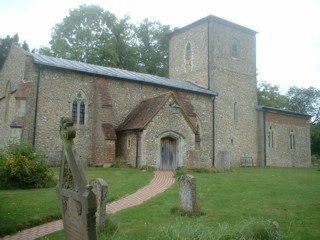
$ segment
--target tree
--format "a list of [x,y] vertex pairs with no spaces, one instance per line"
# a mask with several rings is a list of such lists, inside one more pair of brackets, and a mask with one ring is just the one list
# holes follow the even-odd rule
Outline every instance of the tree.
[[64,18],[62,22],[54,26],[50,43],[51,47],[41,48],[37,51],[41,54],[105,66],[114,67],[164,76],[168,76],[168,47],[167,34],[171,32],[170,27],[162,25],[158,22],[151,22],[146,20],[138,26],[129,23],[130,17],[126,16],[119,20],[115,15],[95,5],[82,5],[78,8],[70,11],[68,16]]
[[[117,20],[116,16],[110,12],[104,11],[101,7],[94,5],[82,5],[78,8],[70,11],[68,16],[63,19],[62,23],[57,24],[53,27],[52,38],[50,42],[51,48],[51,55],[58,57],[95,64],[104,64],[115,65],[115,61],[111,57],[114,53],[112,49],[105,49],[106,46],[111,46],[112,29]],[[101,50],[104,49],[104,54],[110,56],[106,59],[101,59]],[[48,48],[40,51],[44,51],[48,52]]]
[[312,122],[315,123],[319,123],[320,121],[320,90],[313,87],[305,88],[300,88],[293,86],[294,87],[290,87],[286,95],[288,99],[287,111],[288,110],[311,115],[312,117]]
[[317,123],[312,123],[311,126],[310,130],[311,134],[311,151],[313,155],[318,155],[319,158],[320,156],[320,124],[319,122]]
[[277,108],[284,109],[287,105],[288,100],[286,96],[282,95],[279,91],[279,87],[278,85],[274,85],[272,86],[271,84],[264,81],[260,81],[258,84],[258,93],[257,91],[258,97],[258,104],[260,105],[272,107]]
[[136,27],[136,31],[138,47],[139,56],[138,57],[139,64],[143,72],[149,72],[147,73],[163,76],[168,76],[168,48],[169,50],[167,35],[172,31],[168,25],[163,25],[159,22],[151,22],[147,19],[144,19],[140,25]]
[[15,43],[19,44],[18,43],[19,41],[19,37],[17,32],[13,37],[10,37],[8,34],[6,38],[2,39],[0,39],[0,71],[6,59],[12,44]]

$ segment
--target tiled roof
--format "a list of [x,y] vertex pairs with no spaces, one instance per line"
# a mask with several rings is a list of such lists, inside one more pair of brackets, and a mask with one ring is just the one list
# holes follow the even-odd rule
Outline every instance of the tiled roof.
[[200,87],[190,82],[170,79],[153,75],[114,68],[95,65],[86,63],[63,59],[52,57],[36,54],[32,54],[33,58],[33,62],[36,64],[63,69],[81,72],[98,76],[110,77],[120,79],[136,82],[156,85],[169,88],[182,90],[214,96],[218,95],[216,92]]
[[179,100],[174,93],[170,92],[167,93],[153,98],[152,98],[144,100],[132,111],[130,113],[124,121],[117,129],[116,131],[134,130],[135,129],[141,130],[145,128],[147,125],[153,118],[167,101],[171,96],[179,103],[182,112],[194,131],[196,131],[195,127],[193,125],[188,117],[188,114],[184,107],[184,105]]

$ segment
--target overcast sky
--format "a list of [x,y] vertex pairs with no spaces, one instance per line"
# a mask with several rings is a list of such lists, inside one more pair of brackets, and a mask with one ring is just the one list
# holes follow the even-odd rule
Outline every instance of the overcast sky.
[[69,9],[73,9],[82,4],[97,4],[121,18],[126,14],[131,15],[131,22],[136,24],[146,18],[152,21],[158,21],[172,27],[182,27],[211,14],[239,24],[257,31],[257,58],[258,80],[264,80],[274,85],[279,85],[281,90],[284,94],[290,86],[307,87],[313,86],[320,89],[320,0],[198,0],[194,1],[178,0],[164,0],[160,1],[148,0],[58,0],[51,1],[42,0],[0,0],[0,38],[13,35],[18,32],[21,42],[26,41],[31,49],[49,45],[51,37],[51,30],[54,25],[61,22],[69,13]]

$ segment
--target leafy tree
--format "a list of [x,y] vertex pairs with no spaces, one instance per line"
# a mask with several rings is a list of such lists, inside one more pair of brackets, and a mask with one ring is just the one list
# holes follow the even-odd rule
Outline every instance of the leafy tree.
[[[116,24],[113,26],[112,31],[111,46],[111,50],[114,54],[115,62],[114,66],[120,68],[134,71],[138,71],[136,60],[137,58],[137,53],[134,29],[133,25],[129,23],[130,18],[127,14],[123,19],[117,20]],[[108,48],[108,42],[105,42],[105,48],[109,49]],[[108,54],[106,57],[108,58]]]
[[272,86],[271,84],[264,81],[260,81],[258,84],[258,104],[260,105],[272,107],[277,108],[284,109],[287,105],[288,100],[286,96],[282,95],[279,91],[279,87],[278,85],[274,85]]
[[[94,5],[81,5],[78,9],[70,10],[69,15],[63,19],[62,23],[57,24],[53,27],[52,38],[50,42],[51,46],[52,56],[58,57],[96,64],[100,63],[104,63],[105,60],[101,58],[100,52],[102,48],[111,44],[112,28],[115,24],[117,20],[115,15],[105,11],[101,7]],[[113,51],[109,49],[105,49],[105,54],[114,55]],[[114,65],[110,60],[107,64]],[[49,49],[45,49],[40,51],[47,51]]]
[[82,5],[78,8],[70,11],[68,16],[64,18],[62,22],[54,26],[50,43],[51,47],[39,48],[38,53],[46,55],[85,62],[100,65],[120,68],[164,76],[168,76],[168,65],[167,61],[168,55],[168,43],[166,34],[171,31],[169,26],[162,25],[158,22],[151,22],[146,19],[138,26],[129,23],[130,17],[126,16],[119,20],[115,15],[95,5]]
[[[20,46],[18,33],[17,33],[12,37],[11,38],[8,34],[6,38],[2,39],[0,39],[0,71],[8,55],[10,49],[13,43],[14,43]],[[25,40],[22,44],[22,48],[25,50],[29,52],[29,47],[26,41]]]
[[12,37],[11,38],[8,34],[6,38],[2,39],[0,39],[0,71],[4,63],[9,52],[10,48],[12,44],[13,43],[17,43],[19,42],[19,38],[18,34],[16,34]]
[[312,123],[311,126],[311,150],[312,154],[317,155],[320,157],[320,124],[319,122],[317,123]]
[[145,18],[141,24],[136,27],[136,31],[139,56],[138,57],[139,64],[143,72],[149,72],[147,73],[163,76],[168,76],[168,49],[169,49],[167,36],[171,31],[170,26],[166,25],[162,25],[161,23],[156,21],[152,22]]
[[315,123],[319,123],[320,121],[320,90],[313,87],[305,88],[300,88],[293,86],[294,87],[290,87],[286,95],[288,99],[288,103],[287,108],[288,110],[301,113],[308,114],[312,116],[312,122]]

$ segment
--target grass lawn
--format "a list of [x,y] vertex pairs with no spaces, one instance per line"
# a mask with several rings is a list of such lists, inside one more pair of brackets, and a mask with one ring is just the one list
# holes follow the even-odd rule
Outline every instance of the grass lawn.
[[178,205],[178,187],[176,185],[169,190],[144,204],[144,205],[122,211],[114,215],[112,218],[120,224],[120,234],[125,240],[129,235],[134,239],[139,239],[139,236],[149,235],[148,229],[154,229],[163,226],[171,226],[176,224],[181,221],[187,226],[194,226],[201,225],[211,228],[217,228],[224,225],[237,225],[247,221],[252,221],[264,219],[278,222],[283,236],[287,236],[290,239],[318,239],[320,235],[320,172],[315,169],[273,168],[236,168],[232,173],[210,174],[191,174],[196,177],[198,202],[202,209],[207,215],[198,218],[178,217],[171,214],[170,209]]
[[[55,188],[48,188],[46,189],[11,190],[0,190],[0,237],[23,229],[56,219],[60,219],[61,217],[60,211],[56,194]],[[153,176],[153,173],[149,171],[144,171],[128,168],[124,168],[120,169],[116,168],[86,168],[85,171],[88,181],[98,177],[103,178],[107,183],[109,187],[108,195],[107,197],[109,202],[134,192],[141,187],[149,183]],[[58,179],[59,172],[59,168],[54,168],[55,175]]]
[[[275,221],[279,224],[281,239],[319,239],[320,233],[320,172],[313,168],[308,169],[288,168],[235,168],[233,172],[216,174],[192,173],[196,178],[198,202],[202,211],[207,214],[198,218],[183,217],[171,214],[170,210],[178,205],[178,188],[177,184],[161,194],[139,206],[123,210],[110,216],[113,222],[119,224],[119,232],[111,239],[223,239],[214,237],[220,234],[209,235],[213,232],[231,232],[237,229],[245,228],[246,224],[265,223]],[[41,238],[50,240],[61,239],[64,233],[60,232]]]

